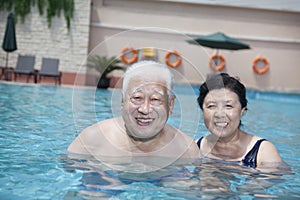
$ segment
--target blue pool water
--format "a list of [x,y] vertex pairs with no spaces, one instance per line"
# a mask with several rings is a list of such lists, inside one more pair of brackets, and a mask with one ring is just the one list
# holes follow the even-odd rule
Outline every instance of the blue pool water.
[[[161,170],[147,173],[135,174],[111,170],[101,171],[101,164],[91,158],[87,159],[69,159],[66,150],[68,146],[83,128],[96,122],[119,114],[119,91],[102,90],[36,85],[24,85],[0,83],[0,199],[26,200],[33,199],[195,199],[300,199],[300,95],[248,91],[247,95],[249,102],[248,111],[243,120],[243,129],[267,139],[275,144],[284,160],[291,166],[292,174],[275,174],[265,173],[239,166],[232,166],[222,163],[197,162],[180,166],[170,166]],[[180,128],[195,139],[207,133],[202,121],[202,116],[195,102],[196,88],[189,90],[183,86],[177,86],[176,90],[177,100],[174,113],[168,123]]]

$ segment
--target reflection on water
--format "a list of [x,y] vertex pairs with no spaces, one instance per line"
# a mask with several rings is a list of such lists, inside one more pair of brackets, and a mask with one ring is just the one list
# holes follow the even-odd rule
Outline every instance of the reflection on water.
[[[156,171],[144,173],[130,173],[109,168],[100,162],[92,158],[80,157],[75,157],[71,158],[66,156],[62,160],[65,170],[70,173],[81,173],[82,175],[77,188],[73,191],[68,192],[65,197],[83,197],[88,199],[97,197],[117,199],[178,199],[246,199],[252,197],[256,197],[265,199],[276,198],[287,198],[285,191],[279,191],[273,192],[277,185],[284,184],[292,174],[283,173],[279,172],[275,173],[266,173],[260,172],[254,169],[236,164],[231,164],[220,162],[212,162],[204,160],[199,160],[183,165],[176,164]],[[289,198],[293,198],[293,195],[288,195]],[[294,194],[296,199],[297,193]]]

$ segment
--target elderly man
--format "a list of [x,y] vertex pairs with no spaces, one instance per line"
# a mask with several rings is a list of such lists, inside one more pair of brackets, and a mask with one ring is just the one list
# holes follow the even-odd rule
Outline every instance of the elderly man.
[[83,130],[80,134],[71,144],[68,149],[69,152],[79,154],[88,154],[109,165],[124,163],[128,163],[132,166],[142,165],[143,170],[155,170],[169,165],[182,160],[188,160],[199,157],[199,150],[194,140],[173,126],[166,124],[167,120],[173,109],[175,97],[172,91],[173,89],[174,79],[172,73],[165,65],[150,61],[143,61],[135,64],[128,68],[124,75],[122,93],[122,101],[121,105],[122,117],[108,119],[97,123]]

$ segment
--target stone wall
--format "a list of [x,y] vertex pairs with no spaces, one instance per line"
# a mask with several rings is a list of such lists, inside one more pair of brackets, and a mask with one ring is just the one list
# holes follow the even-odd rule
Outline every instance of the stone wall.
[[[9,54],[9,67],[15,67],[18,54],[35,55],[36,59],[35,68],[40,70],[41,61],[42,57],[58,58],[60,61],[60,69],[63,73],[62,83],[71,83],[75,73],[85,73],[85,68],[82,68],[88,53],[89,30],[90,18],[90,1],[74,0],[75,6],[74,17],[71,21],[71,27],[68,33],[66,22],[62,13],[60,18],[56,17],[52,18],[52,24],[51,28],[48,28],[46,16],[40,16],[36,7],[32,9],[31,13],[26,18],[23,24],[19,20],[16,26],[16,33],[18,50]],[[2,12],[0,14],[0,30],[1,46],[2,44],[2,40],[6,24],[6,20],[9,12]],[[5,65],[6,52],[1,47],[0,54],[0,66]]]

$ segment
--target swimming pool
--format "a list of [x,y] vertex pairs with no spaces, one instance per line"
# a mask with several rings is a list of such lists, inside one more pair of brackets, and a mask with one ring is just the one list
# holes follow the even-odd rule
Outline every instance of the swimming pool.
[[[82,129],[98,120],[102,120],[118,114],[118,100],[111,101],[112,96],[116,99],[120,95],[118,91],[98,90],[87,88],[74,88],[39,85],[29,85],[0,83],[0,172],[0,199],[93,199],[228,199],[268,199],[272,198],[285,199],[300,199],[300,95],[260,92],[252,90],[247,93],[249,102],[248,111],[243,120],[243,129],[272,141],[276,146],[284,159],[291,167],[294,174],[272,174],[262,173],[244,167],[227,165],[223,163],[196,162],[182,166],[170,166],[161,170],[147,173],[135,174],[111,170],[101,171],[101,164],[91,159],[71,159],[66,156],[66,148]],[[182,129],[192,137],[197,138],[207,133],[202,121],[201,112],[196,107],[196,98],[189,94],[184,86],[176,86],[178,101],[175,105],[176,109],[168,122]],[[197,87],[192,89],[197,93]],[[195,123],[200,120],[199,124]],[[183,109],[185,113],[181,113]]]

